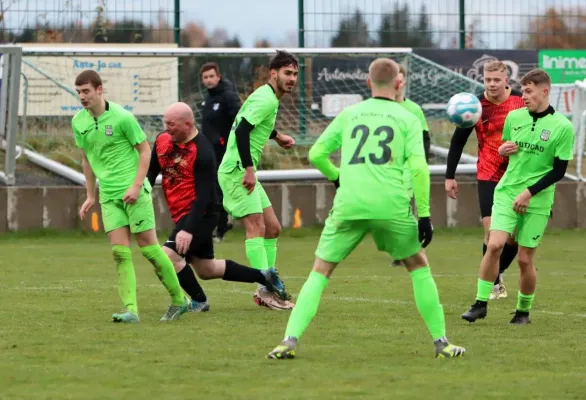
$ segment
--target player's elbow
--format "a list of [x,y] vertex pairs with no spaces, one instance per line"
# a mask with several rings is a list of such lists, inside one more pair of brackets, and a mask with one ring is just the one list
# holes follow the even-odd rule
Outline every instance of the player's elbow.
[[408,167],[413,177],[420,175],[430,175],[429,167],[424,156],[413,156],[408,159]]
[[569,161],[556,158],[554,161],[554,165],[553,169],[556,182],[562,179],[565,175],[566,174]]

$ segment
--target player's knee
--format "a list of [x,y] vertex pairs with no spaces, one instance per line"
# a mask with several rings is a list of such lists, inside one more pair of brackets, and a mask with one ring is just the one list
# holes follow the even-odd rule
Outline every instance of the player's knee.
[[254,237],[264,237],[266,229],[262,214],[253,214],[244,218],[243,221],[246,231],[247,237],[251,238]]
[[503,249],[507,239],[503,240],[493,236],[489,238],[487,246],[487,253],[500,253]]
[[126,262],[130,262],[132,259],[132,254],[130,248],[129,248],[125,246],[118,245],[116,245],[112,247],[112,255],[114,260],[117,265],[122,264]]
[[533,266],[533,258],[531,254],[528,252],[522,250],[518,252],[517,257],[517,261],[521,272],[525,271]]
[[413,270],[425,267],[429,265],[429,262],[423,249],[417,253],[403,260],[402,259],[403,263],[409,272],[412,272]]
[[274,222],[269,225],[265,225],[265,234],[264,236],[268,238],[278,238],[280,234],[282,229],[281,225],[277,222]]
[[199,269],[197,272],[198,277],[203,280],[208,280],[215,279],[216,277],[214,271],[211,270],[206,268],[202,268],[204,269]]
[[174,249],[165,245],[163,246],[162,247],[164,252],[169,258],[172,262],[174,266],[175,271],[178,273],[186,266],[186,262]]
[[218,272],[216,269],[216,265],[215,260],[199,260],[193,264],[196,273],[199,278],[203,280],[208,280],[215,279],[219,277]]

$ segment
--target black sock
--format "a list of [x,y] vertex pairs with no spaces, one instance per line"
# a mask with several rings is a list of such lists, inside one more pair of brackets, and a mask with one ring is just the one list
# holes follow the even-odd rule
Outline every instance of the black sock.
[[515,258],[517,254],[518,250],[518,245],[511,245],[507,243],[504,247],[499,260],[499,276],[497,276],[497,281],[494,283],[500,283],[500,276],[511,264]]
[[266,281],[264,276],[261,271],[253,268],[247,267],[243,265],[237,263],[231,260],[226,260],[225,272],[222,279],[226,281],[230,281],[252,283],[256,282],[262,285],[266,285]]
[[186,263],[186,265],[181,271],[177,273],[178,278],[181,286],[190,297],[194,300],[198,302],[205,302],[207,298],[203,290],[196,279],[195,274],[190,265]]

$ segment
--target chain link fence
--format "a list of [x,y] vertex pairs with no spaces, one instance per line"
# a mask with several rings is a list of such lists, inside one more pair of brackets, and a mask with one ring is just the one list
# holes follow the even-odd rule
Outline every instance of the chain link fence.
[[305,45],[309,47],[362,47],[375,45],[392,47],[405,46],[417,48],[472,48],[493,49],[586,48],[586,37],[583,33],[586,20],[586,3],[582,0],[493,0],[486,2],[475,0],[398,0],[394,1],[374,0],[299,0],[300,24],[303,28]]

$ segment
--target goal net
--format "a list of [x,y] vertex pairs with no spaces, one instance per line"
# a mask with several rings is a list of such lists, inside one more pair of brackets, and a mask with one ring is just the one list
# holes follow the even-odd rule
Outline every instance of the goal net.
[[[29,148],[80,171],[78,151],[74,148],[69,119],[81,108],[75,93],[74,82],[76,75],[85,69],[95,69],[102,75],[106,98],[123,106],[134,113],[151,142],[163,128],[162,114],[167,106],[176,101],[185,101],[195,112],[197,125],[201,120],[201,108],[207,89],[202,85],[199,70],[204,63],[212,61],[219,64],[222,77],[232,82],[242,102],[257,88],[267,82],[269,77],[268,63],[274,49],[230,49],[222,48],[194,49],[130,45],[83,45],[76,47],[71,45],[42,47],[23,44],[22,91],[19,112],[22,121],[26,121],[26,132],[21,132]],[[273,144],[267,146],[260,166],[261,170],[306,169],[310,168],[307,158],[308,149],[329,123],[344,107],[370,97],[370,92],[366,85],[369,63],[378,57],[389,57],[404,65],[408,71],[407,97],[424,107],[434,145],[446,148],[454,128],[445,117],[445,104],[453,94],[460,92],[482,93],[482,85],[477,82],[414,54],[408,48],[332,49],[289,49],[300,58],[301,65],[298,86],[293,93],[282,98],[276,129],[294,137],[298,144],[293,151],[286,151]],[[440,154],[434,161],[440,164],[445,163]],[[475,153],[475,144],[470,143],[470,152]]]

